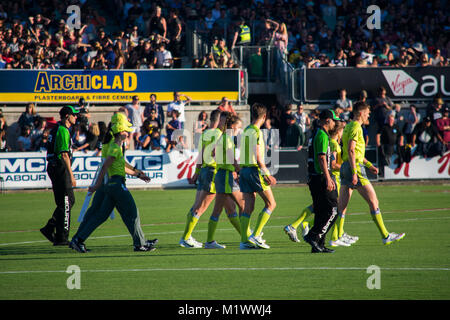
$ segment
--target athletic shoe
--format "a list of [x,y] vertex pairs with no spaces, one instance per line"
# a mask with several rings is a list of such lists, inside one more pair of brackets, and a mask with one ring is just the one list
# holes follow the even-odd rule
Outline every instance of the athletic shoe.
[[398,234],[394,233],[389,233],[388,238],[387,236],[384,240],[383,238],[383,244],[385,245],[389,245],[395,241],[398,241],[405,237],[405,233]]
[[311,252],[313,253],[317,253],[322,252],[322,251],[324,247],[320,246],[317,241],[312,239],[309,235],[310,234],[308,234],[303,237],[304,241],[311,245],[312,249]]
[[79,238],[73,237],[69,245],[69,248],[71,248],[79,252],[80,253],[87,253],[88,249],[87,251],[85,244],[82,242],[81,242]]
[[256,246],[250,242],[240,242],[240,246],[239,249],[242,250],[247,250],[258,249],[260,248]]
[[335,250],[324,247],[322,247],[322,249],[321,253],[334,253],[335,251]]
[[157,249],[152,246],[149,246],[145,245],[143,246],[134,246],[134,251],[137,252],[149,252],[154,251]]
[[50,230],[46,225],[45,227],[41,228],[40,231],[49,241],[53,243],[55,239],[55,233]]
[[290,240],[294,242],[300,242],[297,235],[297,230],[293,227],[290,225],[288,225],[284,227],[285,234],[286,233],[288,235]]
[[302,233],[302,237],[306,236],[308,233],[310,229],[309,228],[309,223],[307,222],[303,222],[301,223]]
[[224,249],[227,247],[224,245],[219,244],[215,241],[211,241],[213,242],[205,242],[205,249]]
[[154,239],[152,240],[146,240],[146,244],[144,245],[149,246],[155,247],[154,246],[158,243],[158,239]]
[[185,240],[182,238],[179,243],[181,247],[190,248],[202,248],[203,246],[203,244],[197,241],[192,237],[191,237],[186,240]]
[[351,245],[352,244],[359,240],[359,237],[357,236],[353,236],[346,234],[348,233],[343,233],[342,238],[345,240],[343,241],[348,240],[347,243],[348,241]]
[[264,240],[261,237],[261,236],[256,237],[252,234],[248,239],[249,242],[259,247],[259,248],[270,249],[270,246],[266,244]]
[[351,243],[347,242],[341,237],[342,238],[337,239],[336,241],[330,240],[330,246],[332,247],[343,246],[347,247],[351,246]]

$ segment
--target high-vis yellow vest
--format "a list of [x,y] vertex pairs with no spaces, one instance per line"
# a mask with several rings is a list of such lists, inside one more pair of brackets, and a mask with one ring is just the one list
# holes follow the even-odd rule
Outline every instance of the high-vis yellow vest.
[[240,32],[239,37],[240,35],[240,40],[239,42],[240,44],[249,43],[251,40],[250,28],[246,25],[241,25],[240,28]]

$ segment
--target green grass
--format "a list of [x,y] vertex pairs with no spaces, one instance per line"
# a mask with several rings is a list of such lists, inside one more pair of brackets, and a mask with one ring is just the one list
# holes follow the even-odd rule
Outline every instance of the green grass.
[[[53,247],[38,231],[46,222],[54,208],[52,192],[0,194],[0,299],[239,299],[450,299],[450,257],[450,185],[404,185],[392,186],[380,184],[376,186],[385,223],[389,231],[406,233],[405,239],[390,246],[383,246],[377,229],[370,217],[367,206],[356,193],[351,201],[345,227],[347,233],[361,237],[357,243],[348,248],[338,248],[334,254],[311,254],[309,244],[290,242],[283,231],[283,226],[291,222],[298,216],[299,210],[311,202],[308,188],[275,186],[274,191],[278,206],[264,230],[264,237],[271,246],[271,250],[239,251],[239,236],[223,214],[216,235],[218,242],[228,245],[226,250],[185,249],[177,245],[184,228],[185,216],[191,205],[195,194],[195,190],[131,190],[139,208],[143,229],[149,239],[159,238],[158,250],[151,253],[133,253],[131,238],[119,216],[106,222],[85,243],[92,251],[87,254],[80,254],[66,247]],[[81,290],[68,290],[65,283],[70,275],[65,272],[69,265],[78,265],[81,270]],[[371,264],[381,267],[381,290],[369,290],[366,285],[369,275],[366,270]],[[201,218],[193,235],[198,240],[204,242],[211,207]],[[85,193],[76,191],[77,202],[72,212],[71,235],[78,229],[77,218]],[[262,209],[262,202],[258,199],[257,208]]]

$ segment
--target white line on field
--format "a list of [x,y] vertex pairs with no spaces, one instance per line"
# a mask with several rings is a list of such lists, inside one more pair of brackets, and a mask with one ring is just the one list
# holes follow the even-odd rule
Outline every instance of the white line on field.
[[[173,272],[192,271],[272,271],[315,270],[342,270],[346,271],[351,270],[367,270],[367,267],[252,267],[244,268],[232,267],[228,268],[222,267],[216,268],[158,268],[136,269],[105,269],[81,270],[81,272],[103,273],[112,272],[146,272],[169,271]],[[399,271],[450,271],[450,268],[422,267],[381,267],[380,270]],[[30,271],[24,270],[26,271],[6,271],[0,272],[0,274],[22,274],[45,273],[66,273],[66,270],[36,270]]]
[[[450,219],[450,217],[439,217],[434,218],[418,218],[402,219],[388,220],[384,220],[384,222],[399,222],[410,221],[415,222],[413,221],[434,220],[445,220]],[[14,245],[31,244],[48,242],[48,240],[38,240],[34,241],[30,241],[7,243],[0,243],[0,247],[3,246]],[[148,235],[153,236],[157,235],[180,234],[181,236],[182,231],[178,229],[178,231],[147,233]],[[129,234],[125,234],[123,235],[101,236],[94,237],[90,237],[90,239],[105,239],[112,238],[129,237]],[[367,221],[346,221],[345,224],[371,224],[373,223],[372,219]],[[275,226],[266,226],[263,228],[267,229],[278,228],[282,228],[286,225],[277,225]],[[216,231],[235,231],[235,228],[221,228]],[[207,229],[196,229],[196,232],[207,232]]]

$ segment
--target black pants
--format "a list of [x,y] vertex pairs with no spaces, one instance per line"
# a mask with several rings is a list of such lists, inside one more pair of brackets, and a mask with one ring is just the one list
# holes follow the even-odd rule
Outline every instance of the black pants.
[[60,161],[52,163],[48,163],[47,172],[51,180],[56,206],[57,206],[47,224],[45,228],[55,233],[55,242],[59,242],[68,241],[70,227],[71,209],[75,203],[75,199],[72,185],[70,175],[65,165]]
[[[321,175],[311,175],[308,182],[309,187],[313,201],[313,205],[315,216],[314,224],[308,234],[311,234],[312,239],[323,245],[328,231],[333,225],[338,217],[337,210],[337,204],[338,194],[336,189],[330,192],[327,189],[325,176]],[[333,182],[335,178],[332,176]]]

